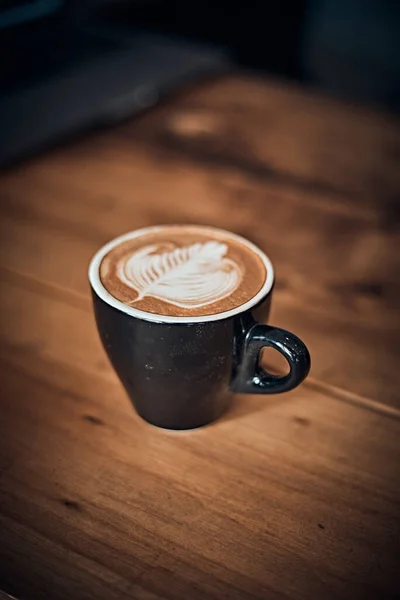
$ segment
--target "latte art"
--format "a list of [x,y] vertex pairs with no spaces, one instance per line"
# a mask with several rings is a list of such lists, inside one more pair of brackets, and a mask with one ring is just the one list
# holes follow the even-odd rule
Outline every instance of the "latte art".
[[240,237],[225,231],[208,227],[185,225],[168,225],[144,229],[124,235],[109,243],[97,253],[90,266],[91,279],[102,292],[108,303],[115,303],[128,312],[151,320],[151,314],[168,322],[186,322],[224,318],[243,307],[256,304],[271,288],[273,279],[273,268],[265,255],[249,242]]
[[242,278],[241,268],[232,260],[226,257],[228,249],[227,245],[216,241],[202,242],[165,252],[161,252],[156,245],[147,246],[135,252],[123,260],[118,266],[117,274],[122,282],[136,291],[138,295],[130,304],[134,304],[146,297],[150,296],[173,304],[186,309],[199,308],[221,300],[234,292],[240,283]]

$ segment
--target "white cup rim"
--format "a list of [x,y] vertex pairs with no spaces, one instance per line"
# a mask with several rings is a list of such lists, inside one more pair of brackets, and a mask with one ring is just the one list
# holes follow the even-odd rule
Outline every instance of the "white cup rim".
[[[209,226],[193,225],[168,224],[143,228],[128,232],[113,239],[99,249],[91,260],[88,273],[91,286],[98,297],[114,308],[132,317],[147,321],[159,323],[178,324],[202,323],[218,321],[230,318],[242,313],[257,305],[268,295],[272,288],[274,280],[274,271],[273,266],[268,256],[255,245],[243,237],[225,230]],[[171,316],[147,312],[130,306],[112,296],[103,285],[100,278],[100,266],[103,259],[114,247],[126,241],[145,235],[156,233],[168,227],[181,227],[194,232],[199,231],[203,232],[208,230],[214,233],[218,233],[246,246],[260,257],[266,269],[266,279],[261,289],[253,297],[243,304],[233,309],[216,314],[200,316]]]

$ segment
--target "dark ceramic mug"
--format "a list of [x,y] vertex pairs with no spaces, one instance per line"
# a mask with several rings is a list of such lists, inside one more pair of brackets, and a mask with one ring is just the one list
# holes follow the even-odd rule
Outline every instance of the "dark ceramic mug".
[[[100,264],[107,252],[133,234],[127,234],[111,242],[98,251],[90,265],[89,272],[96,322],[103,346],[116,372],[140,416],[153,425],[169,429],[188,429],[200,427],[214,421],[228,408],[232,393],[267,394],[286,392],[298,386],[308,374],[310,367],[310,357],[307,348],[299,338],[287,331],[259,323],[255,319],[266,322],[269,315],[274,279],[272,264],[263,252],[249,242],[233,234],[261,257],[267,269],[267,276],[264,286],[252,299],[236,309],[203,317],[174,317],[157,315],[136,309],[116,299],[104,288],[99,275]],[[259,363],[260,352],[267,347],[271,347],[283,355],[289,364],[289,374],[275,377],[263,370]]]

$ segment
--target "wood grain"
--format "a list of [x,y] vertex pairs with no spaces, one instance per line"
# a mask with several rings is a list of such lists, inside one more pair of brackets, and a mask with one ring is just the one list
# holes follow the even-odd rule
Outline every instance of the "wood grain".
[[3,326],[2,348],[3,414],[6,418],[0,451],[2,472],[1,497],[1,586],[22,598],[147,598],[213,598],[388,597],[396,590],[399,478],[399,422],[338,401],[304,387],[282,398],[239,397],[230,414],[210,427],[186,434],[173,434],[146,426],[133,412],[113,374],[103,366],[104,355],[94,335],[92,320],[79,308],[34,291],[21,293],[18,285],[7,284],[2,309],[19,328]]
[[58,152],[8,174],[0,183],[1,205],[1,264],[18,272],[83,294],[87,293],[87,265],[93,253],[105,241],[127,230],[156,223],[175,222],[203,223],[224,227],[244,235],[259,245],[271,256],[277,270],[277,284],[272,319],[276,325],[291,329],[305,339],[312,352],[314,377],[400,408],[397,369],[397,344],[400,328],[399,306],[399,254],[392,250],[399,245],[399,233],[388,212],[383,220],[380,195],[362,204],[352,196],[303,189],[297,185],[283,185],[259,179],[236,168],[195,161],[197,154],[169,152],[155,141],[153,131],[161,131],[175,107],[170,106],[128,126],[129,136],[123,129],[108,133]]
[[[398,395],[398,256],[393,250],[399,234],[393,215],[398,184],[399,129],[396,121],[285,86],[250,78],[230,78],[193,89],[143,117],[106,132],[96,134],[12,169],[0,178],[0,369],[2,378],[0,456],[0,589],[20,600],[65,599],[209,600],[391,599],[399,595],[400,402]],[[185,222],[217,225],[241,233],[264,248],[277,266],[278,279],[272,321],[302,335],[313,353],[313,371],[309,381],[289,394],[269,398],[237,396],[231,410],[218,423],[194,432],[173,434],[148,426],[135,414],[101,348],[92,316],[86,277],[87,262],[100,244],[124,231],[158,222]]]

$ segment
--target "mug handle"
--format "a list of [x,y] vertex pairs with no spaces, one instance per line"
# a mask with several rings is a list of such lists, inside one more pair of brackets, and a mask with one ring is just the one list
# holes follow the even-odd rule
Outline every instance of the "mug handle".
[[[285,330],[278,328],[253,322],[249,329],[241,332],[242,344],[237,337],[235,343],[240,346],[237,352],[237,359],[231,384],[232,391],[240,393],[261,394],[273,394],[286,392],[296,387],[305,379],[309,372],[311,364],[310,354],[304,343],[295,335]],[[261,350],[265,347],[271,347],[283,355],[289,364],[290,370],[288,374],[283,376],[277,376],[270,374],[260,367],[259,361]]]

